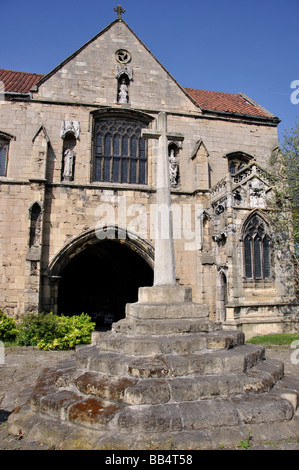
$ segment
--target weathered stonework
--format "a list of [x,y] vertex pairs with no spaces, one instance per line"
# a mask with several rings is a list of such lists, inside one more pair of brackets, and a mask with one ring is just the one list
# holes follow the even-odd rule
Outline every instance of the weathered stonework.
[[[192,287],[194,302],[206,304],[211,319],[220,321],[229,328],[244,329],[248,338],[255,332],[292,331],[298,329],[298,312],[291,255],[287,258],[272,250],[271,278],[263,280],[248,280],[245,275],[243,230],[247,220],[256,210],[270,226],[263,195],[272,189],[264,173],[273,150],[278,146],[277,119],[269,113],[264,117],[239,113],[219,113],[202,109],[162,66],[123,20],[113,23],[37,83],[27,96],[6,95],[6,100],[0,103],[1,132],[10,135],[7,175],[0,177],[1,203],[1,241],[2,286],[0,294],[0,309],[17,318],[25,311],[60,311],[59,290],[66,277],[68,263],[86,253],[87,247],[105,245],[105,227],[115,228],[115,233],[122,234],[121,243],[143,259],[152,269],[155,249],[154,231],[150,219],[151,210],[156,201],[156,176],[158,145],[156,140],[148,140],[148,157],[145,184],[137,184],[94,181],[94,119],[102,113],[145,119],[149,131],[155,131],[157,113],[166,112],[168,129],[174,134],[182,134],[183,140],[177,147],[179,166],[179,181],[171,189],[175,236],[176,283]],[[39,247],[30,250],[30,207],[37,202],[42,209]],[[241,170],[239,183],[229,174],[228,155],[238,152],[251,156],[247,167]],[[75,155],[73,174],[70,180],[62,178],[67,137],[72,135]],[[124,104],[117,102],[118,80],[126,72],[129,82],[129,102]],[[120,50],[129,51],[128,62],[120,64],[115,53]],[[147,225],[140,228],[140,219],[136,219],[138,206],[147,216]],[[108,205],[115,211],[104,218],[99,208]],[[127,211],[126,222],[120,209],[125,200]],[[183,216],[189,223],[184,225]]]
[[191,289],[181,286],[155,287],[140,288],[138,303],[128,305],[128,317],[114,324],[110,333],[94,333],[92,345],[77,347],[75,359],[42,371],[32,391],[19,399],[19,404],[9,418],[9,431],[15,435],[20,428],[31,438],[64,449],[146,449],[149,443],[159,449],[168,449],[170,439],[172,448],[187,449],[219,448],[224,445],[230,446],[247,437],[250,428],[256,444],[275,438],[280,440],[297,438],[298,432],[298,404],[299,380],[293,377],[284,377],[283,362],[266,359],[264,347],[244,343],[244,332],[222,330],[219,323],[211,322],[203,305],[199,313],[192,301]]

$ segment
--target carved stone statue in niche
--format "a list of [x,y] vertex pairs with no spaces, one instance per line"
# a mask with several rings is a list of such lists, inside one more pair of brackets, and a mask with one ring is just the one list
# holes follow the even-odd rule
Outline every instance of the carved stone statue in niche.
[[253,181],[253,182],[249,184],[250,203],[250,207],[253,208],[266,208],[265,191],[264,184],[260,181]]
[[[129,104],[129,91],[130,83],[133,79],[133,70],[131,66],[127,65],[127,62],[131,60],[131,57],[128,51],[117,51],[117,61],[120,63],[116,67],[116,72],[115,76],[117,80],[118,85],[117,92],[117,103],[124,104]],[[119,59],[126,57],[126,60]],[[118,53],[123,53],[120,57]]]
[[30,209],[30,232],[29,247],[38,247],[40,243],[41,230],[41,226],[42,210],[39,204],[38,203],[34,203],[32,207]]
[[63,175],[63,179],[67,181],[72,181],[73,177],[73,170],[75,153],[74,151],[70,149],[66,149],[64,153],[64,164]]
[[178,161],[174,148],[172,148],[170,149],[169,160],[170,182],[170,186],[172,187],[176,187],[178,185],[179,169],[179,165]]
[[125,104],[127,104],[129,101],[129,97],[128,86],[124,77],[123,76],[120,80],[119,88],[118,93],[118,103]]

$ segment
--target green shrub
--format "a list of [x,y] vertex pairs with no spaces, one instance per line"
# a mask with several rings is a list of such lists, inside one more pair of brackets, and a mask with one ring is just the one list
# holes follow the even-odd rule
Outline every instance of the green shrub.
[[9,317],[5,314],[0,311],[0,340],[4,342],[11,341],[13,341],[16,337],[18,331],[17,330],[17,325],[14,319],[13,319]]
[[54,336],[55,338],[56,326],[56,316],[52,314],[46,314],[42,313],[40,314],[28,313],[24,315],[23,314],[21,323],[19,323],[18,328],[18,334],[17,341],[19,345],[24,346],[37,346],[38,340],[42,338],[46,341],[51,341]]
[[91,339],[91,334],[95,326],[88,315],[83,313],[78,316],[60,316],[51,314],[28,314],[24,315],[21,324],[19,325],[18,344],[26,346],[36,346],[40,349],[57,349],[62,350],[74,348],[76,345],[90,343]]

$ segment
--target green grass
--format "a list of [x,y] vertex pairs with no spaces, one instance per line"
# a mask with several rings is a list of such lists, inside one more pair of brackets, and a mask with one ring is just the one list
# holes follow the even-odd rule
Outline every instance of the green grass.
[[254,337],[247,341],[247,343],[256,344],[277,345],[282,346],[286,346],[290,345],[293,341],[299,341],[299,333],[294,333],[292,334],[271,334],[262,336],[258,336]]

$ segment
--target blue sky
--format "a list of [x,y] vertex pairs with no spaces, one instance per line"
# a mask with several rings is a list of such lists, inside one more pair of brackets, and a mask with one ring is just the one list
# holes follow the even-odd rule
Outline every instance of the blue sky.
[[[291,104],[291,93],[299,89],[299,0],[187,0],[183,1],[173,0],[83,0],[52,0],[48,2],[41,0],[16,0],[12,3],[0,0],[1,26],[0,30],[1,50],[0,68],[46,74],[109,24],[117,17],[113,9],[119,2],[127,12],[122,17],[157,58],[182,86],[233,93],[243,92],[283,120],[278,127],[280,136],[285,128],[290,129],[299,118],[299,104]],[[291,82],[298,80],[297,89],[291,89]]]

